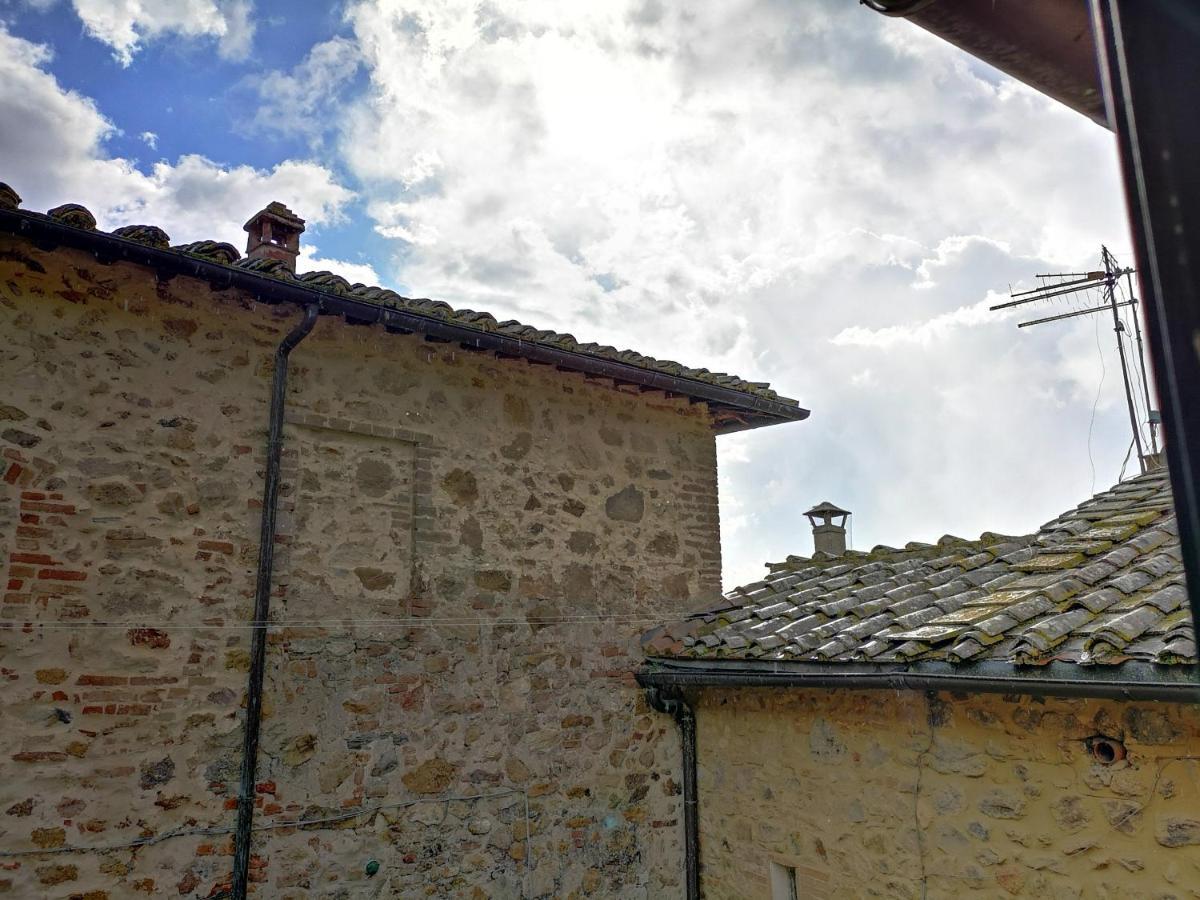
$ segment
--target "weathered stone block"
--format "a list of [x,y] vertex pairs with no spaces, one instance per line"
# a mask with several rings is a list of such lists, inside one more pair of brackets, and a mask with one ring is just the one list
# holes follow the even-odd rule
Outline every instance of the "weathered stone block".
[[606,513],[609,518],[617,521],[635,523],[641,522],[645,514],[645,499],[643,493],[634,486],[630,485],[610,497],[606,501]]
[[434,758],[425,761],[415,768],[406,773],[401,780],[408,789],[419,794],[433,794],[442,792],[448,787],[457,773],[459,767],[439,758]]

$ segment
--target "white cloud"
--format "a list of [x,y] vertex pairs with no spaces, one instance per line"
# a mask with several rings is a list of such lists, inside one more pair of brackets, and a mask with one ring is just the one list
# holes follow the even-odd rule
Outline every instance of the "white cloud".
[[[1077,337],[1085,324],[1017,331],[1013,317],[986,309],[1036,272],[1091,264],[1100,241],[1124,242],[1125,226],[1111,138],[1087,120],[982,67],[922,31],[843,2],[781,4],[758,0],[689,6],[605,0],[584,5],[535,2],[519,6],[438,0],[359,0],[346,13],[371,86],[340,115],[339,159],[364,183],[379,234],[398,241],[393,276],[414,291],[662,356],[766,379],[815,410],[807,422],[722,441],[726,570],[730,582],[756,579],[761,561],[809,547],[808,528],[797,511],[826,496],[858,510],[857,540],[903,542],[952,530],[1026,529],[1080,499],[1090,484],[1085,437],[1096,383],[1096,349]],[[1116,409],[1100,408],[1094,450],[1114,479],[1126,442]]]
[[347,279],[351,283],[360,283],[368,285],[380,285],[382,280],[372,265],[360,262],[353,262],[318,256],[319,248],[316,244],[307,243],[301,245],[301,252],[297,264],[297,272],[328,271]]
[[253,6],[250,0],[72,0],[74,8],[89,35],[109,46],[115,58],[124,66],[129,66],[144,42],[168,35],[176,35],[186,38],[216,38],[220,56],[230,59],[244,59],[249,53],[254,33]]
[[103,229],[137,222],[162,226],[176,242],[207,238],[243,243],[242,223],[255,211],[274,199],[285,202],[315,226],[340,221],[343,208],[354,196],[326,167],[312,161],[286,160],[265,171],[247,165],[225,166],[197,155],[182,156],[173,163],[160,162],[144,173],[126,159],[107,156],[103,143],[116,129],[91,99],[65,89],[45,69],[51,57],[49,49],[14,36],[0,27],[0,121],[22,123],[20,128],[0,129],[0,158],[6,162],[3,177],[24,199],[24,208],[43,210],[71,200],[89,206]]
[[1012,313],[1005,311],[990,312],[990,307],[1002,302],[1002,298],[990,293],[985,300],[947,312],[939,314],[928,320],[913,324],[896,325],[875,329],[859,326],[846,327],[828,340],[835,346],[853,346],[889,348],[898,345],[913,345],[926,348],[935,343],[952,339],[956,331],[965,328],[989,326],[1002,319],[1010,317]]
[[222,166],[201,156],[192,155],[179,158],[174,164],[163,162],[155,164],[147,176],[127,179],[121,186],[128,196],[98,197],[97,218],[112,225],[135,221],[159,224],[180,241],[209,236],[236,243],[246,240],[241,226],[250,215],[275,199],[292,208],[312,226],[343,222],[343,208],[355,195],[335,181],[333,174],[315,162],[287,160],[266,171],[249,166]]
[[860,371],[850,376],[850,385],[857,387],[869,387],[875,385],[875,380],[871,368],[865,368]]
[[139,135],[140,139],[152,149],[157,149],[158,136],[155,132],[149,131],[144,131]]
[[[241,219],[268,199],[282,199],[311,221],[333,220],[351,196],[331,172],[346,171],[360,182],[376,232],[396,243],[393,259],[350,262],[411,291],[657,355],[769,381],[813,410],[808,421],[720,440],[726,572],[730,584],[756,579],[762,561],[810,549],[803,509],[826,497],[854,511],[859,545],[998,530],[1025,531],[1081,499],[1090,487],[1087,432],[1103,355],[1118,392],[1110,336],[1096,349],[1093,322],[1077,321],[1017,331],[1017,315],[992,315],[986,307],[1039,272],[1093,266],[1099,242],[1128,246],[1111,136],[1083,118],[994,73],[917,29],[839,0],[786,4],[762,0],[684,6],[641,2],[485,4],[455,0],[358,0],[347,5],[348,36],[319,43],[292,71],[267,75],[257,127],[307,137],[316,161],[284,163],[266,172],[187,157],[144,173],[102,152],[110,125],[87,98],[62,90],[42,69],[44,51],[25,42],[0,57],[2,121],[31,122],[30,133],[0,135],[0,156],[23,160],[11,183],[43,208],[70,198],[89,202],[113,225],[137,219],[162,223],[175,237],[240,235]],[[1113,480],[1129,439],[1120,395],[1102,394],[1092,444],[1100,485]],[[360,70],[369,82],[359,97],[344,96]]]
[[359,69],[362,60],[354,43],[341,36],[313,45],[303,61],[287,73],[277,71],[254,76],[253,84],[260,103],[251,124],[253,128],[276,133],[301,136],[315,141],[336,126],[340,91]]

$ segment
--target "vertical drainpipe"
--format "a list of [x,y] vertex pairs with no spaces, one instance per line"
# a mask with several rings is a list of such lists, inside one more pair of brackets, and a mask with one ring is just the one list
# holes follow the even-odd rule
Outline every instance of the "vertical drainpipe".
[[303,318],[278,346],[275,353],[268,430],[258,565],[256,584],[241,773],[236,821],[232,891],[235,900],[245,900],[247,894],[258,746],[259,741],[266,647],[266,626],[269,614],[272,579],[283,428],[289,354],[312,330],[319,313],[319,305],[306,306]]
[[680,691],[651,686],[645,690],[648,704],[657,711],[672,715],[680,728],[683,786],[686,900],[699,900],[699,847],[696,730],[694,710]]

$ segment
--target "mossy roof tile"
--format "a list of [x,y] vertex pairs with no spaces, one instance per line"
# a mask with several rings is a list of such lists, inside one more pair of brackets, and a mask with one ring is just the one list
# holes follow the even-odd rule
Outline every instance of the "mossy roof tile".
[[1171,583],[1148,594],[1142,599],[1146,604],[1154,606],[1162,613],[1172,613],[1187,602],[1187,594],[1184,585],[1180,583]]
[[1017,563],[1020,570],[1028,572],[1038,573],[1050,570],[1058,571],[1072,569],[1084,562],[1084,554],[1077,551],[1058,553],[1039,553],[1032,558]]
[[1078,607],[1085,608],[1093,613],[1098,613],[1110,607],[1122,599],[1120,592],[1112,588],[1105,587],[1098,590],[1091,591],[1072,597],[1066,604],[1067,609]]
[[1160,610],[1147,605],[1101,622],[1100,627],[1093,631],[1091,643],[1106,642],[1118,647],[1122,646],[1143,634],[1163,617]]
[[1108,584],[1127,595],[1134,594],[1150,583],[1153,579],[1148,573],[1134,570],[1110,579]]
[[1147,558],[1143,558],[1134,564],[1135,571],[1142,572],[1156,578],[1178,571],[1178,561],[1169,554],[1164,553]]
[[926,624],[939,617],[943,613],[940,609],[934,606],[930,606],[896,617],[894,620],[897,625],[905,629],[912,629]]
[[[717,639],[724,659],[755,658],[771,634],[781,639],[773,658],[823,663],[834,669],[845,661],[894,662],[940,660],[953,664],[999,659],[1021,665],[1039,665],[1052,660],[1084,664],[1118,664],[1133,657],[1163,664],[1190,664],[1198,661],[1166,471],[1156,470],[1125,482],[1051,521],[1036,534],[1016,538],[986,533],[974,542],[912,543],[901,549],[877,548],[868,555],[808,559],[799,556],[768,566],[774,574],[767,580],[726,594],[728,605],[740,609],[771,608],[786,600],[787,612],[760,623],[758,643],[736,647]],[[691,647],[674,642],[666,653],[647,645],[649,656],[700,657],[706,642],[703,636]],[[702,634],[741,636],[713,621],[697,623]]]

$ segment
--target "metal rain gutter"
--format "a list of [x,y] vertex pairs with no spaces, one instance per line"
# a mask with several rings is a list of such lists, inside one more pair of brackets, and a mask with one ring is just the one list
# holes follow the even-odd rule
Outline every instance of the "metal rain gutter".
[[589,354],[552,347],[496,332],[490,332],[411,311],[380,306],[357,298],[316,290],[300,282],[290,283],[254,272],[190,256],[178,251],[159,249],[103,232],[82,230],[27,211],[0,210],[0,230],[19,235],[43,247],[65,245],[92,252],[104,262],[127,261],[151,267],[157,271],[209,281],[217,289],[238,288],[267,303],[285,302],[303,306],[320,304],[322,313],[339,315],[357,324],[380,324],[392,332],[422,334],[438,339],[598,377],[613,379],[708,402],[746,415],[746,421],[715,429],[720,434],[808,418],[809,409],[680,376],[672,375]]
[[1019,667],[1009,662],[991,661],[958,665],[929,661],[896,666],[771,662],[748,660],[728,660],[720,661],[650,659],[636,674],[639,683],[647,687],[745,687],[978,692],[1057,697],[1088,697],[1129,701],[1146,700],[1191,703],[1200,702],[1200,688],[1197,684],[1197,665],[1162,666],[1129,660],[1119,665],[1120,681],[1110,671],[1118,666],[1082,666],[1072,663],[1055,662],[1038,667]]

